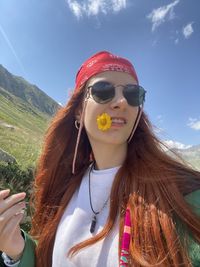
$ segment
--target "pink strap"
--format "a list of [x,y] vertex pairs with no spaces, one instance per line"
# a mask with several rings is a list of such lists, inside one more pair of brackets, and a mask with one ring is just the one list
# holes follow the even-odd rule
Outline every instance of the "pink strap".
[[130,211],[129,207],[127,207],[124,220],[124,226],[122,238],[122,242],[120,256],[120,260],[119,267],[124,267],[128,266],[129,251],[130,239],[131,222],[130,215]]
[[79,142],[80,140],[81,132],[83,127],[84,115],[87,102],[88,98],[86,96],[87,96],[87,92],[86,91],[86,95],[84,98],[84,102],[83,109],[80,120],[80,124],[78,132],[77,140],[76,142],[74,155],[73,159],[72,168],[72,174],[75,174],[75,168],[76,160],[78,149]]

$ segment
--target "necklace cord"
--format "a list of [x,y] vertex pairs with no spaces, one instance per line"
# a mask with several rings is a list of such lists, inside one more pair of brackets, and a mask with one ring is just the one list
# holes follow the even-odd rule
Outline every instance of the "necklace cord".
[[96,212],[96,210],[95,212],[92,204],[91,191],[91,172],[94,166],[94,163],[93,163],[89,171],[89,195],[90,205],[92,212],[96,215],[97,215],[103,210],[107,203],[110,197],[110,195],[108,198],[101,209],[99,210],[101,211]]

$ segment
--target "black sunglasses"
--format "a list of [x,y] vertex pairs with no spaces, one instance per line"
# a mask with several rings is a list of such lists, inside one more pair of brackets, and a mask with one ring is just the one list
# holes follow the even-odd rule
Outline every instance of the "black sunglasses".
[[112,83],[104,81],[100,81],[88,87],[89,90],[91,87],[91,94],[94,100],[98,103],[102,104],[107,103],[113,99],[115,95],[115,87],[120,86],[124,87],[123,88],[123,94],[127,101],[129,105],[134,106],[140,106],[145,100],[145,94],[146,92],[144,88],[136,84],[119,85],[115,86]]

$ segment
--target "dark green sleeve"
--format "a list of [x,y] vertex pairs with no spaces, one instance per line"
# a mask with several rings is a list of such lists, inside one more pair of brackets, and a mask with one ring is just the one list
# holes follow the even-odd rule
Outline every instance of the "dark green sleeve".
[[[192,238],[191,234],[189,237],[189,242],[188,251],[190,258],[192,262],[192,266],[195,267],[200,267],[200,244]],[[186,200],[191,206],[194,211],[199,217],[200,219],[200,190],[198,190],[191,193],[185,197]]]
[[24,237],[25,241],[25,245],[23,254],[18,267],[34,267],[35,265],[35,253],[36,241],[33,240],[27,233],[22,230],[22,233]]
[[[23,236],[25,240],[25,245],[22,257],[21,256],[20,262],[18,266],[19,267],[34,267],[35,265],[35,253],[36,241],[33,240],[25,231],[21,230]],[[3,260],[1,256],[2,252],[0,252],[0,267],[6,267]]]

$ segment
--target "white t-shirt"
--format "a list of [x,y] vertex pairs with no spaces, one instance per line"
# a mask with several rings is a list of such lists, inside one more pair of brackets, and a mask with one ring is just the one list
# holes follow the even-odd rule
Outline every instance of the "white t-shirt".
[[[115,267],[119,265],[118,258],[119,218],[117,218],[114,228],[106,238],[90,246],[79,251],[76,255],[71,258],[66,257],[67,253],[72,246],[93,236],[100,232],[105,224],[108,217],[109,209],[109,202],[97,216],[97,221],[94,234],[90,234],[90,228],[93,215],[94,215],[91,209],[89,199],[89,167],[83,178],[80,187],[74,194],[62,217],[57,230],[55,240],[53,252],[52,267],[100,267],[104,266],[109,267]],[[116,173],[121,166],[103,170],[92,170],[90,177],[91,177],[91,198],[94,211],[98,212],[103,206],[109,196],[113,181]]]

